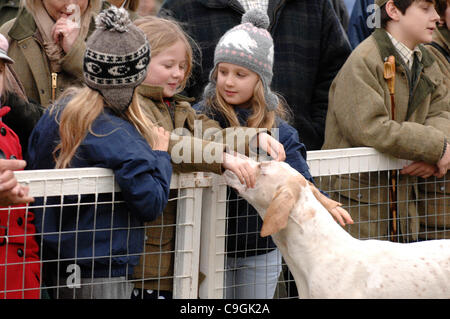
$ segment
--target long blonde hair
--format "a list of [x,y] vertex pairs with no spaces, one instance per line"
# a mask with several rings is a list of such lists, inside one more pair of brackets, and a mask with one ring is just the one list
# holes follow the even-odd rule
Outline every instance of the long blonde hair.
[[[92,131],[92,125],[94,121],[104,109],[104,100],[100,93],[87,87],[81,88],[71,88],[66,91],[60,99],[61,100],[73,96],[61,113],[59,130],[60,134],[60,142],[53,151],[53,155],[56,163],[55,168],[65,168],[70,167],[70,162],[75,155],[78,148],[88,133],[101,137],[102,136]],[[154,145],[153,123],[143,114],[138,101],[137,94],[135,90],[132,101],[128,109],[124,112],[122,117],[134,125],[139,133],[146,139],[150,146]],[[54,113],[55,106],[49,111]]]
[[[260,78],[255,86],[250,102],[252,113],[248,119],[245,126],[249,127],[270,129],[274,127],[276,115],[277,116],[282,119],[287,120],[289,119],[289,113],[281,96],[277,95],[279,102],[276,109],[272,111],[267,110],[263,84]],[[228,122],[229,126],[241,126],[237,117],[234,106],[229,104],[223,99],[218,90],[217,86],[216,86],[214,95],[206,99],[206,104],[207,112],[211,112],[212,114],[216,111],[222,114]],[[213,78],[217,81],[218,68],[216,68],[213,74]]]
[[194,40],[185,33],[177,22],[169,19],[152,16],[145,16],[134,21],[134,24],[145,33],[149,42],[151,49],[151,56],[155,57],[161,52],[175,44],[176,42],[181,41],[184,45],[186,49],[186,59],[187,63],[185,72],[185,76],[180,86],[177,91],[180,92],[185,88],[192,71],[194,60],[193,46],[197,47]]

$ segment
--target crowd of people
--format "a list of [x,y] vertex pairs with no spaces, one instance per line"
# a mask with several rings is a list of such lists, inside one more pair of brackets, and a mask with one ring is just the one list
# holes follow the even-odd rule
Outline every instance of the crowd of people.
[[[401,170],[397,181],[410,180],[398,191],[399,235],[416,234],[412,240],[421,240],[419,227],[449,228],[447,201],[450,189],[450,0],[358,0],[354,1],[220,0],[44,0],[0,1],[0,90],[1,94],[0,183],[1,207],[16,206],[20,209],[0,211],[0,298],[42,298],[44,290],[49,298],[92,298],[141,299],[172,298],[176,215],[176,193],[170,190],[171,173],[205,171],[219,174],[231,169],[247,187],[254,187],[256,173],[247,156],[285,161],[314,184],[306,160],[306,151],[367,146],[395,157],[412,161]],[[263,222],[254,209],[230,189],[228,195],[226,298],[272,298],[282,271],[281,255],[271,239],[258,236]],[[13,170],[46,168],[105,167],[113,170],[124,204],[104,205],[84,205],[78,210],[69,204],[60,209],[61,198],[30,198],[28,188],[16,182]],[[388,237],[389,206],[378,201],[389,194],[369,194],[381,182],[388,185],[388,173],[374,177],[334,176],[330,183],[337,189],[367,188],[367,194],[323,193],[342,202],[350,211],[336,211],[345,218],[350,233],[360,238]],[[60,270],[75,262],[81,269],[82,288],[60,287],[69,275]],[[426,180],[430,178],[444,186],[438,189],[416,186],[411,179]],[[435,212],[435,224],[419,225],[422,212]],[[429,192],[444,198],[444,205],[421,200]],[[212,152],[196,155],[194,144]],[[77,198],[67,197],[63,204],[79,202]],[[7,241],[13,229],[15,241]],[[45,213],[39,207],[51,204]],[[236,137],[236,128],[245,138]],[[58,291],[43,288],[58,286]]]

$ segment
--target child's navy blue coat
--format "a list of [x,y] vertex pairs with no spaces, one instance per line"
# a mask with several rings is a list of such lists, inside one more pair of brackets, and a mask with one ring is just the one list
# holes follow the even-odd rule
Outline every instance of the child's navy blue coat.
[[[36,226],[39,233],[44,232],[42,256],[44,260],[62,260],[67,264],[75,263],[80,266],[82,277],[90,277],[94,267],[94,277],[110,277],[122,276],[133,273],[133,266],[137,264],[144,247],[144,222],[154,220],[161,214],[168,200],[172,170],[169,153],[161,151],[154,151],[131,123],[115,115],[107,107],[92,124],[92,133],[88,133],[79,147],[71,163],[71,168],[98,167],[113,169],[116,183],[120,186],[121,193],[109,194],[98,194],[97,205],[68,205],[77,202],[92,203],[96,195],[53,197],[47,198],[46,205],[64,202],[64,208],[50,207],[43,209],[34,209],[36,217]],[[59,116],[64,106],[58,108],[58,112],[51,113],[47,110],[34,129],[29,141],[28,169],[51,169],[56,166],[52,153],[60,139],[59,134]],[[43,202],[44,198],[36,198],[35,205],[39,207]],[[125,201],[111,203],[112,199]],[[60,272],[66,272],[65,267],[60,268]]]

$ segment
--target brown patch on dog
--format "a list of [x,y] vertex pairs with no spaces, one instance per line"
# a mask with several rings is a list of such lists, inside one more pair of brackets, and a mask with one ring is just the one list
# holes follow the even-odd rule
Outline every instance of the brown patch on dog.
[[292,209],[299,197],[301,187],[306,186],[306,181],[304,177],[300,175],[296,175],[289,178],[284,185],[281,186],[275,194],[265,214],[263,226],[261,230],[261,236],[264,237],[274,234],[287,226],[289,215]]

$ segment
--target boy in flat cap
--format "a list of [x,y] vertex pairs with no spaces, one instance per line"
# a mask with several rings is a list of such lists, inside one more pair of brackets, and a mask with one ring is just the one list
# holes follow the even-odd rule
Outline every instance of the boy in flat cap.
[[[417,176],[425,178],[432,176],[442,177],[446,174],[450,163],[450,116],[448,110],[450,99],[449,90],[444,81],[444,77],[435,60],[422,43],[430,43],[439,18],[432,0],[374,0],[380,8],[381,27],[376,30],[354,50],[332,83],[329,94],[329,108],[327,114],[324,149],[359,147],[372,147],[383,153],[399,158],[410,160],[413,162],[401,170],[397,180],[398,185],[396,197],[389,199],[389,171],[353,175],[348,175],[333,179],[335,189],[342,189],[337,196],[342,204],[348,206],[355,223],[349,230],[353,236],[361,238],[375,238],[403,241],[417,238],[418,228],[417,211],[413,194],[417,194],[416,183]],[[389,214],[389,202],[396,204],[396,218],[392,224]],[[390,68],[394,76],[389,79],[385,78],[385,73]],[[395,239],[391,234],[395,228]]]

